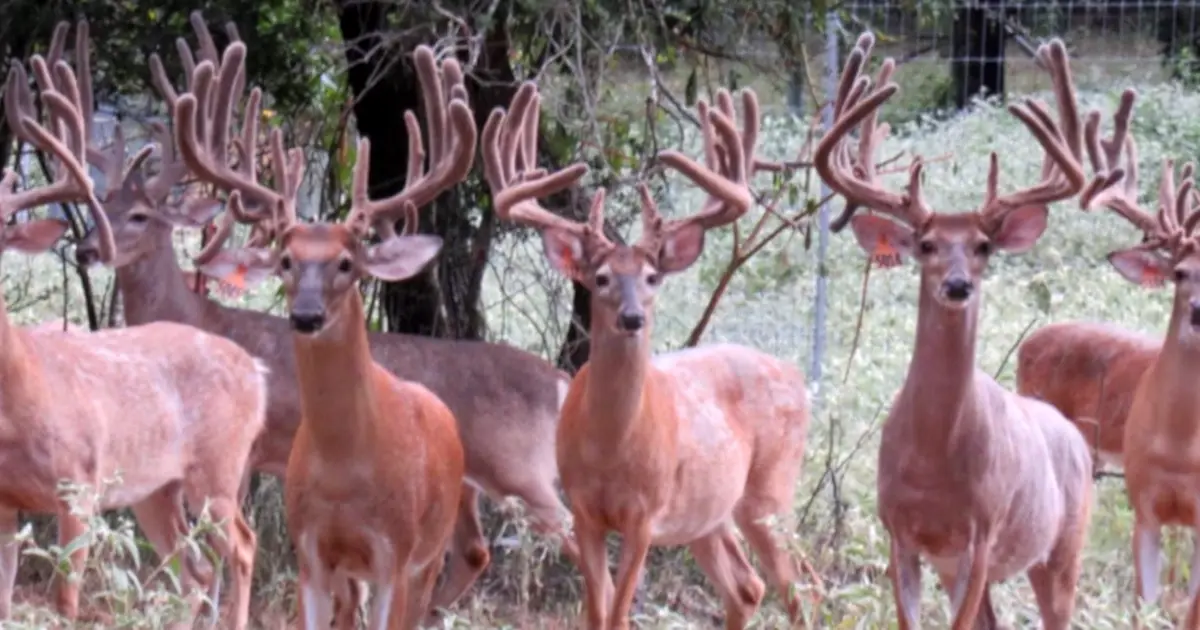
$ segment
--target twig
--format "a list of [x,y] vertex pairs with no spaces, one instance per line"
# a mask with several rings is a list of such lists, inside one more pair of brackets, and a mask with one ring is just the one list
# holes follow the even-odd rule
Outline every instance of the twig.
[[843,385],[847,382],[859,344],[862,327],[865,315],[865,305],[869,284],[870,273],[872,266],[872,258],[867,256],[863,276],[860,297],[860,305],[850,351],[843,378]]
[[1027,325],[1015,341],[1010,347],[996,372],[994,373],[993,377],[998,379],[1000,374],[1006,366],[1013,353],[1024,339],[1033,326],[1036,324],[1039,319],[1038,315],[1034,317]]

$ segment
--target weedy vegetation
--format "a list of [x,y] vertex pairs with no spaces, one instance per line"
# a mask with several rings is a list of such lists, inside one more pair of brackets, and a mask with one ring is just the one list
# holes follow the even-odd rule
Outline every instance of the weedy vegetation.
[[[892,596],[885,572],[889,542],[875,515],[875,466],[879,427],[911,357],[916,315],[917,277],[910,269],[872,270],[864,297],[862,291],[866,261],[849,234],[832,238],[823,268],[801,231],[787,230],[754,257],[732,279],[703,339],[747,344],[808,368],[811,354],[814,293],[818,273],[827,275],[829,295],[828,337],[822,381],[811,383],[815,406],[802,482],[794,502],[801,524],[793,536],[825,583],[818,608],[807,610],[826,628],[894,628]],[[1012,388],[1016,345],[1030,329],[1056,320],[1101,320],[1160,335],[1166,330],[1170,294],[1136,291],[1107,264],[1104,255],[1141,237],[1106,212],[1085,213],[1070,201],[1053,206],[1048,233],[1028,255],[994,258],[984,291],[978,364]],[[487,527],[495,556],[487,574],[443,622],[445,628],[572,628],[580,607],[580,575],[525,526],[518,508],[505,504]],[[918,152],[930,157],[950,154],[926,167],[925,195],[939,210],[971,209],[983,199],[988,152],[999,152],[1004,183],[1035,181],[1041,169],[1041,151],[1018,121],[995,104],[981,103],[973,112],[935,123],[915,119],[896,129],[879,154]],[[121,515],[95,519],[88,543],[94,546],[84,588],[100,627],[161,628],[182,603],[173,587],[171,562],[161,566],[137,538],[130,518]],[[484,295],[492,337],[552,357],[568,322],[570,293],[544,264],[540,239],[522,229],[498,241]],[[1099,484],[1073,627],[1095,629],[1128,628],[1133,603],[1132,518],[1121,480],[1102,479]],[[1161,159],[1192,160],[1200,140],[1200,95],[1171,84],[1140,85],[1133,127],[1139,143],[1143,194],[1153,196]],[[684,551],[653,552],[636,620],[641,628],[710,627],[720,606]],[[273,480],[256,488],[250,515],[261,536],[256,579],[256,626],[281,628],[295,608],[291,586],[293,566],[282,525],[278,487]],[[77,324],[85,321],[79,287],[64,276],[57,257],[8,255],[3,264],[3,286],[17,322],[32,324],[63,316]],[[729,259],[736,231],[728,229],[710,234],[702,262],[661,289],[655,333],[659,351],[681,347],[699,318]],[[802,143],[808,122],[773,113],[765,118],[759,147],[766,159],[792,159]],[[1003,623],[1019,628],[1038,626],[1034,596],[1023,576],[992,588]],[[41,628],[50,623],[44,581],[21,587],[13,628]],[[688,212],[704,197],[672,177],[654,184],[663,214]],[[70,552],[26,537],[23,564],[43,578]],[[946,599],[927,569],[923,605],[931,628],[948,624]],[[803,173],[790,180],[800,190],[782,196],[780,210],[791,215],[820,194],[815,176],[806,186]],[[1168,536],[1166,547],[1174,572],[1170,588],[1182,595],[1188,578],[1182,536]],[[1081,105],[1112,111],[1123,82],[1082,88]],[[236,300],[250,308],[280,310],[274,285],[268,284]],[[783,612],[770,600],[756,618],[755,628],[786,628]],[[609,207],[635,207],[635,191],[631,185],[610,194]],[[739,222],[738,233],[744,238],[764,210],[760,207]],[[1153,613],[1142,620],[1150,628],[1171,628],[1168,616]],[[699,155],[698,138],[686,137],[685,149]],[[195,252],[194,234],[179,247]],[[97,275],[97,287],[109,286],[109,278]],[[767,190],[773,183],[764,175],[758,182]]]

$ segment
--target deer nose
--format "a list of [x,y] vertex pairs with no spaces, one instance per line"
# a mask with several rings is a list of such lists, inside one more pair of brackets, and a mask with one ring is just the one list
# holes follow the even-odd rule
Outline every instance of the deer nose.
[[1190,322],[1193,327],[1200,327],[1200,300],[1194,299],[1189,300],[1189,305],[1191,309],[1190,316]]
[[969,298],[973,289],[973,284],[968,278],[949,278],[944,281],[942,286],[944,295],[948,298],[955,301],[963,301]]
[[325,315],[323,311],[292,311],[290,314],[290,320],[293,330],[302,333],[310,334],[319,331],[323,326],[325,322]]
[[645,318],[643,314],[638,312],[622,312],[618,314],[618,324],[621,329],[625,331],[632,332],[638,331],[644,326]]

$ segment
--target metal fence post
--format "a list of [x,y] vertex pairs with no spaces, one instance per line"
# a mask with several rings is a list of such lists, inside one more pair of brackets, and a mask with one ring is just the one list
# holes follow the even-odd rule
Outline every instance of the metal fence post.
[[[810,372],[810,382],[815,383],[819,392],[827,336],[826,325],[828,305],[827,288],[827,252],[829,236],[829,203],[824,203],[818,212],[817,266],[813,330],[813,339]],[[822,126],[827,131],[833,124],[833,102],[836,97],[839,64],[838,43],[839,20],[835,12],[829,12],[826,17],[826,47],[825,52],[826,68],[824,84],[824,90],[827,103],[822,112]],[[827,198],[831,193],[823,181],[820,187],[821,198]]]

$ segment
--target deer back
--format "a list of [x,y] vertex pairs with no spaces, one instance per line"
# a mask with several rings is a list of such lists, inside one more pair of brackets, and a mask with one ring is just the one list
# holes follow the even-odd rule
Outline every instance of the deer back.
[[1107,323],[1079,322],[1061,322],[1042,327],[1025,339],[1019,347],[1016,374],[1018,392],[1048,402],[1074,423],[1092,448],[1104,459],[1118,464],[1123,450],[1123,438],[1126,421],[1139,381],[1157,356],[1162,344],[1157,339]]

